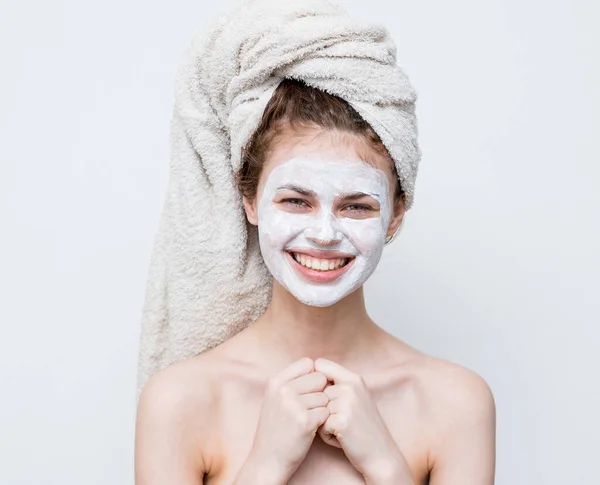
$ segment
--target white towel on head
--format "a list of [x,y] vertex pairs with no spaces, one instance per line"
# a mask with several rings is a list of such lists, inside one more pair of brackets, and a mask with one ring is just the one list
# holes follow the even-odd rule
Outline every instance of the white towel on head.
[[262,260],[256,228],[247,223],[239,191],[234,184],[234,172],[239,168],[242,148],[258,125],[265,107],[277,85],[283,78],[294,78],[344,99],[374,128],[394,160],[405,195],[407,210],[413,205],[415,179],[420,158],[414,109],[416,94],[404,72],[396,64],[396,48],[385,27],[353,18],[338,5],[328,0],[242,0],[205,27],[194,39],[182,59],[175,85],[175,102],[172,121],[170,175],[166,198],[152,255],[142,319],[138,368],[137,396],[153,372],[214,347],[240,331],[263,313],[271,299],[272,279]]

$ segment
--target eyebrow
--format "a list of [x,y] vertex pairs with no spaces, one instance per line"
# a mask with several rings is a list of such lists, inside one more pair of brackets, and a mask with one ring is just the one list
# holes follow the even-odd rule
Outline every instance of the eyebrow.
[[[285,184],[278,187],[277,190],[286,189],[294,191],[306,196],[314,196],[318,195],[314,191],[302,188],[302,187],[292,184]],[[365,197],[377,198],[380,196],[377,193],[369,194],[362,192],[351,192],[353,193],[342,194],[341,197],[345,200],[356,200]]]
[[369,194],[361,192],[354,192],[352,193],[346,194],[342,194],[343,199],[348,200],[356,200],[365,197],[378,198],[380,194],[372,193],[374,194]]
[[296,185],[290,184],[285,184],[283,185],[278,187],[277,190],[284,189],[286,189],[294,191],[306,196],[316,196],[316,194],[314,191],[305,189]]

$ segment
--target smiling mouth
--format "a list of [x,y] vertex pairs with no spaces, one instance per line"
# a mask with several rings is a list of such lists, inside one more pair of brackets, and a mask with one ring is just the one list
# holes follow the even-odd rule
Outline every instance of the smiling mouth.
[[316,258],[303,253],[287,251],[295,261],[300,265],[311,270],[326,273],[326,272],[339,270],[349,264],[355,257],[331,258]]

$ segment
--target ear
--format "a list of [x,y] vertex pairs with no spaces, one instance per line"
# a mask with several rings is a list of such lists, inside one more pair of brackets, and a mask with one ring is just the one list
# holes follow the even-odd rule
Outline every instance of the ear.
[[258,218],[256,209],[255,204],[255,200],[251,201],[245,196],[243,196],[243,203],[245,211],[248,221],[252,224],[256,226],[258,225]]
[[402,198],[395,203],[394,208],[393,214],[389,224],[387,234],[386,232],[386,237],[390,237],[394,235],[397,231],[402,223],[405,212],[405,206]]

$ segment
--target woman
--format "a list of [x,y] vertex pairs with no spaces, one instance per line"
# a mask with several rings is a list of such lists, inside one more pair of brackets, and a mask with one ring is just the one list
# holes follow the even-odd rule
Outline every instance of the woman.
[[490,485],[494,483],[495,411],[493,396],[483,378],[463,367],[422,353],[380,328],[366,313],[362,285],[375,269],[386,241],[390,241],[401,226],[405,211],[404,194],[394,164],[375,131],[342,99],[288,78],[279,84],[265,110],[260,125],[246,145],[238,178],[248,222],[258,227],[261,253],[273,279],[272,299],[265,313],[248,327],[215,348],[156,373],[146,384],[139,400],[136,433],[136,485],[313,484],[371,484]]

